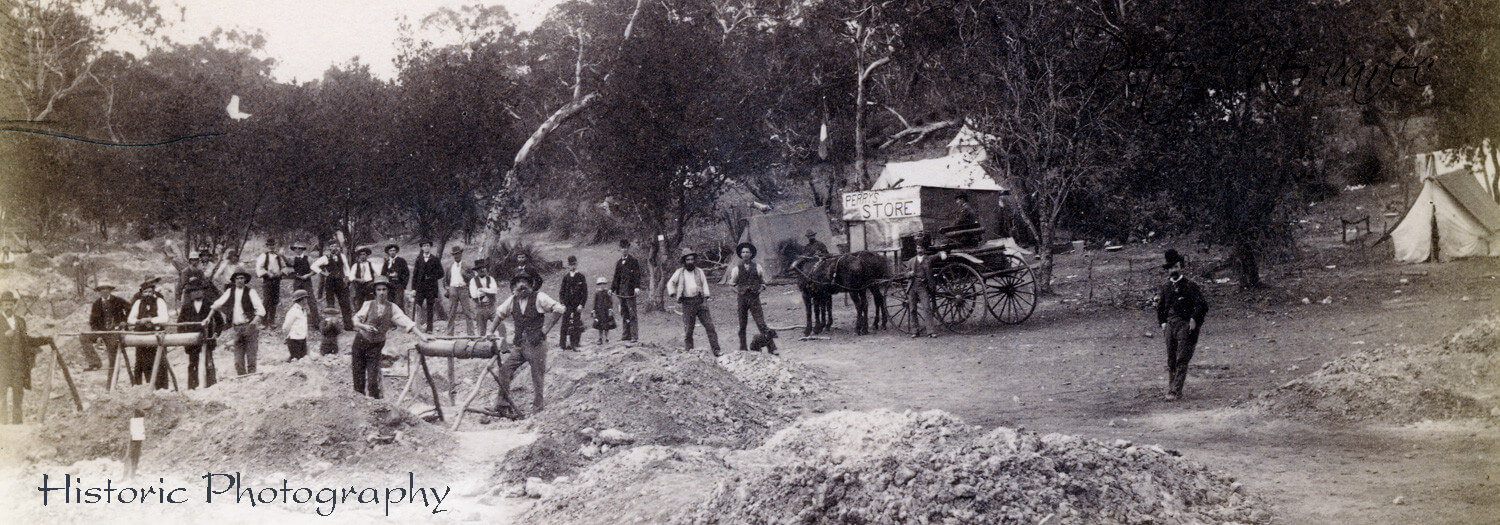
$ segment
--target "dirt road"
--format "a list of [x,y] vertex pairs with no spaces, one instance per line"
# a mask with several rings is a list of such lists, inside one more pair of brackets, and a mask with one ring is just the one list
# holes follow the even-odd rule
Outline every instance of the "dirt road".
[[[1166,403],[1163,343],[1152,312],[1139,307],[1109,306],[1149,295],[1158,277],[1151,271],[1156,251],[1139,248],[1094,260],[1094,302],[1087,301],[1087,260],[1064,255],[1058,266],[1058,295],[1046,300],[1023,326],[980,325],[972,334],[917,340],[892,331],[858,338],[851,333],[852,309],[840,298],[835,303],[837,328],[828,340],[797,341],[794,333],[783,333],[784,355],[827,370],[843,393],[827,402],[834,408],[867,409],[881,407],[946,410],[985,427],[1005,426],[1161,444],[1233,474],[1276,505],[1275,513],[1286,523],[1492,523],[1500,502],[1500,435],[1492,424],[1469,422],[1428,422],[1405,426],[1304,423],[1263,415],[1247,407],[1247,399],[1310,372],[1344,353],[1374,346],[1434,342],[1476,318],[1500,311],[1500,282],[1493,262],[1475,261],[1438,265],[1396,266],[1377,259],[1359,263],[1307,260],[1304,269],[1274,276],[1272,291],[1242,294],[1231,284],[1208,284],[1213,307],[1188,380],[1186,400]],[[801,305],[791,286],[774,287],[765,295],[770,325],[801,324]],[[656,313],[645,321],[644,339],[680,346],[680,320]],[[714,300],[714,314],[725,349],[736,347],[732,297]],[[610,262],[611,253],[590,254]],[[699,331],[698,349],[708,351]]]

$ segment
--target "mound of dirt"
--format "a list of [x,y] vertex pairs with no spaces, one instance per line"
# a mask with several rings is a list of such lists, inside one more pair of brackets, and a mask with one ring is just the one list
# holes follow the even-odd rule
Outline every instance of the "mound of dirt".
[[[678,523],[717,523],[727,520],[752,523],[883,523],[906,522],[1004,523],[1254,523],[1271,521],[1259,500],[1246,494],[1230,479],[1155,446],[1139,447],[1123,442],[1109,444],[1055,433],[1043,436],[1002,428],[986,433],[944,412],[904,413],[880,410],[869,412],[839,412],[800,421],[780,431],[757,448],[741,451],[679,447],[634,450],[600,463],[563,484],[531,510],[528,519],[541,522],[589,521],[616,517]],[[644,506],[636,502],[668,496],[670,505]]]
[[791,407],[819,401],[832,390],[832,384],[823,371],[770,354],[758,352],[731,352],[718,359],[719,364],[748,386],[779,406]]
[[442,472],[442,460],[453,447],[452,437],[444,430],[416,419],[405,411],[392,409],[385,401],[371,399],[352,391],[347,378],[347,363],[334,356],[294,363],[263,366],[259,374],[222,380],[212,388],[178,393],[131,387],[103,395],[86,411],[48,420],[41,432],[56,437],[57,457],[64,462],[101,457],[121,457],[128,438],[128,421],[136,408],[145,412],[147,438],[141,464],[166,466],[169,472],[201,471],[205,468],[301,473],[313,478],[324,473],[417,472]]
[[1471,323],[1441,344],[1371,348],[1339,357],[1313,373],[1258,396],[1250,404],[1286,417],[1305,420],[1374,421],[1402,424],[1425,420],[1489,417],[1496,414],[1500,383],[1497,379],[1500,363],[1500,318],[1491,318]]
[[[576,466],[606,456],[622,447],[584,431],[618,430],[629,436],[630,445],[702,445],[718,447],[743,448],[756,445],[771,433],[771,429],[787,421],[764,397],[706,356],[664,352],[649,345],[642,345],[625,353],[606,355],[585,364],[580,378],[551,400],[547,408],[529,419],[531,429],[548,438],[509,452],[496,477],[504,481],[521,481],[528,477],[550,478],[576,470]],[[526,456],[549,457],[550,461],[537,461]]]

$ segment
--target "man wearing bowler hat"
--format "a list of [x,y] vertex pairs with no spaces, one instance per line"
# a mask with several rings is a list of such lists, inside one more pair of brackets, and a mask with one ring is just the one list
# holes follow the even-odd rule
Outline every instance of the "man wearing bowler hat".
[[1165,263],[1162,268],[1167,272],[1168,282],[1161,290],[1157,304],[1157,317],[1166,338],[1169,379],[1169,386],[1165,399],[1171,402],[1181,398],[1188,369],[1208,306],[1198,285],[1186,278],[1184,274],[1185,259],[1173,248],[1164,253]]
[[[39,347],[53,342],[50,337],[33,337],[28,335],[26,321],[15,311],[18,304],[17,296],[11,291],[0,292],[0,422],[8,421],[12,424],[22,424],[23,391],[31,388],[31,373]],[[11,403],[7,406],[5,396],[9,394]]]
[[313,271],[323,277],[323,283],[325,304],[331,306],[338,305],[342,320],[342,327],[345,332],[353,329],[352,320],[353,308],[351,307],[348,280],[349,268],[343,256],[343,249],[336,241],[328,241],[325,255],[314,261],[312,265]]
[[769,280],[764,268],[755,261],[757,250],[753,244],[746,242],[738,245],[736,251],[741,259],[741,263],[731,267],[726,275],[726,282],[735,288],[738,300],[737,306],[739,350],[743,351],[748,350],[746,337],[747,317],[752,317],[761,335],[770,331],[765,321],[760,296]]
[[432,253],[433,244],[429,241],[422,241],[419,246],[420,252],[414,261],[411,279],[411,287],[414,292],[414,306],[411,314],[416,315],[416,309],[420,308],[425,319],[425,330],[430,333],[433,329],[434,312],[440,308],[439,299],[444,274],[441,262],[437,254]]
[[636,299],[642,283],[642,271],[639,262],[630,252],[630,240],[622,239],[619,243],[621,254],[615,266],[612,283],[611,293],[619,299],[619,306],[622,328],[621,340],[635,341],[638,339],[637,303]]
[[259,325],[264,317],[265,310],[258,293],[248,285],[252,276],[245,268],[235,268],[231,274],[232,285],[215,302],[212,308],[222,313],[229,323],[230,340],[234,346],[234,363],[237,375],[243,375],[255,372],[258,347]]
[[667,295],[677,299],[682,309],[684,333],[684,348],[690,352],[694,347],[694,338],[695,324],[700,321],[709,340],[712,352],[715,357],[721,356],[722,352],[707,302],[711,295],[707,278],[703,270],[696,265],[697,253],[688,248],[684,248],[680,261],[682,266],[673,273],[666,286]]
[[410,271],[407,261],[399,255],[400,247],[396,244],[389,244],[384,248],[385,257],[381,265],[381,275],[385,276],[390,284],[390,299],[399,306],[406,310],[405,295],[410,275]]
[[288,260],[288,270],[292,280],[292,290],[305,290],[309,296],[308,304],[309,318],[312,325],[317,326],[320,321],[320,310],[315,307],[313,297],[316,291],[313,285],[313,277],[315,273],[312,268],[312,259],[308,256],[306,243],[299,241],[294,241],[290,247],[293,255]]
[[578,262],[576,256],[570,255],[567,260],[567,272],[562,279],[559,292],[559,300],[565,306],[560,334],[559,346],[563,349],[577,349],[584,329],[581,312],[588,299],[587,279],[577,270]]

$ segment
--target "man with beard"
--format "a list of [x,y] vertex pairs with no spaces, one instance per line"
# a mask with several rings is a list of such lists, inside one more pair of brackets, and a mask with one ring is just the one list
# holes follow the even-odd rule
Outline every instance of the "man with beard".
[[696,266],[697,254],[690,249],[685,248],[681,257],[682,267],[675,271],[666,284],[666,294],[678,300],[682,310],[685,350],[692,351],[694,347],[694,339],[695,323],[701,323],[708,338],[713,355],[718,358],[722,353],[708,303],[711,295],[707,278],[703,270]]
[[[166,302],[156,290],[156,284],[160,278],[151,278],[142,283],[139,293],[127,317],[127,323],[134,331],[157,331],[169,322],[169,312]],[[136,348],[135,374],[141,383],[150,380],[156,365],[157,355],[157,348],[152,346],[142,346]],[[154,385],[156,389],[164,389],[168,387],[168,363],[166,355],[161,355],[162,369],[156,377]]]
[[769,279],[763,267],[754,261],[758,250],[753,244],[746,242],[738,245],[736,250],[742,261],[739,265],[732,266],[726,276],[726,282],[735,288],[738,297],[737,308],[737,315],[739,323],[739,350],[744,351],[748,350],[746,337],[747,317],[752,318],[761,334],[765,334],[770,331],[764,319],[760,295]]
[[[51,343],[51,337],[32,337],[28,335],[26,322],[16,311],[18,301],[16,295],[10,291],[0,292],[0,421],[8,421],[12,424],[19,424],[23,422],[22,411],[24,390],[30,389],[31,373],[39,347]],[[5,397],[8,393],[10,397],[9,413],[7,418],[7,406]]]
[[[98,299],[92,303],[89,321],[90,331],[97,332],[121,330],[125,324],[128,317],[131,304],[124,299],[114,295],[115,286],[100,283],[95,289],[98,294]],[[108,334],[106,335],[85,335],[81,337],[81,344],[87,364],[87,371],[98,370],[102,364],[100,359],[93,349],[96,344],[103,345],[107,356],[109,374],[114,373],[121,342],[118,334]]]
[[516,419],[523,417],[510,398],[510,384],[517,369],[524,364],[529,364],[533,383],[533,415],[544,407],[544,389],[547,358],[546,335],[557,322],[565,308],[547,295],[533,290],[530,279],[517,275],[512,277],[511,285],[515,293],[496,309],[493,333],[502,340],[506,335],[503,320],[509,318],[513,320],[516,332],[513,341],[517,348],[502,358],[498,380],[499,388],[496,404],[492,410],[501,416]]
[[347,277],[349,270],[347,263],[343,256],[343,248],[335,242],[330,241],[327,245],[326,253],[312,264],[313,271],[322,277],[325,304],[329,306],[338,306],[342,319],[342,327],[345,332],[353,329],[352,320],[353,309],[351,308]]
[[255,270],[256,275],[262,281],[261,294],[265,301],[265,306],[267,314],[263,320],[264,328],[270,329],[273,325],[279,306],[281,282],[284,275],[289,269],[286,260],[277,249],[277,241],[273,238],[265,242],[266,252],[256,259]]

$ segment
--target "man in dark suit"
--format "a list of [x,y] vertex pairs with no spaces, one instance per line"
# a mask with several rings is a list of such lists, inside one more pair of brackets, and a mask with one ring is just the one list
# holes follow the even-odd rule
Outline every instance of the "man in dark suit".
[[[90,331],[96,332],[118,330],[126,322],[131,304],[124,299],[114,295],[115,286],[102,284],[95,287],[100,296],[92,304],[89,321]],[[117,355],[120,350],[120,339],[118,335],[84,335],[80,339],[86,361],[87,371],[98,370],[102,363],[94,349],[94,344],[102,344],[105,348],[109,369],[112,373],[116,363]]]
[[202,341],[200,345],[184,347],[188,360],[188,389],[196,389],[199,384],[200,356],[202,356],[203,384],[205,388],[213,386],[216,382],[216,372],[213,360],[213,352],[216,346],[217,331],[225,324],[222,314],[211,307],[215,298],[210,298],[207,293],[210,286],[204,281],[197,281],[187,284],[187,293],[180,307],[177,317],[178,323],[204,323],[197,326],[182,326],[177,330],[184,333],[198,332],[202,334]]
[[642,274],[640,264],[630,252],[630,240],[621,240],[619,244],[621,251],[621,256],[615,266],[611,291],[619,300],[621,317],[623,326],[622,340],[637,341],[638,337],[636,299],[642,280]]
[[1167,348],[1169,378],[1169,387],[1165,397],[1168,402],[1181,399],[1188,369],[1208,307],[1199,286],[1184,276],[1185,259],[1173,248],[1164,253],[1165,261],[1163,268],[1168,274],[1168,283],[1161,289],[1157,304],[1157,318],[1164,331]]
[[399,256],[399,245],[391,244],[385,247],[386,256],[382,264],[381,273],[389,281],[390,291],[390,300],[396,304],[404,310],[408,310],[405,304],[405,293],[408,285],[410,273],[407,261]]
[[[22,424],[23,391],[31,388],[31,373],[38,347],[50,343],[52,339],[45,337],[32,337],[28,335],[26,323],[16,312],[17,298],[11,291],[0,292],[0,421],[8,421],[12,424]],[[6,410],[7,406],[3,396],[8,393],[11,397],[10,410]]]
[[577,257],[570,255],[567,260],[568,273],[562,278],[559,294],[559,300],[565,308],[560,333],[560,349],[577,349],[583,329],[581,312],[588,299],[588,288],[586,278],[577,269]]
[[420,245],[420,253],[414,263],[411,278],[411,286],[414,290],[415,306],[420,307],[423,311],[426,323],[425,330],[431,334],[433,326],[434,311],[441,309],[439,299],[444,272],[441,261],[432,251],[433,244],[429,241],[423,241]]

